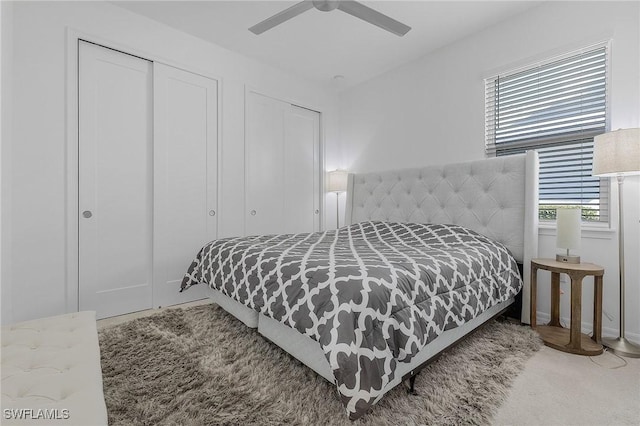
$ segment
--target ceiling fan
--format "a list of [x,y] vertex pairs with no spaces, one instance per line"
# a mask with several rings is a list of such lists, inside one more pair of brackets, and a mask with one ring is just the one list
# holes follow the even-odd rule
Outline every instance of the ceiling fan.
[[391,32],[399,36],[403,36],[412,28],[359,2],[351,0],[304,0],[249,28],[249,30],[255,34],[260,34],[312,8],[322,11],[327,12],[337,9]]

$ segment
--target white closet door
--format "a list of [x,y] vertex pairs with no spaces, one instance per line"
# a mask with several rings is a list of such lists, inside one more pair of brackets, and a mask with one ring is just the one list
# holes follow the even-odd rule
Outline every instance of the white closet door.
[[284,148],[284,183],[283,187],[284,205],[284,233],[298,233],[318,231],[319,229],[319,113],[303,108],[291,105],[286,116],[286,124]]
[[152,297],[152,62],[80,41],[79,50],[79,303],[81,310],[95,310],[99,318],[150,308]]
[[247,98],[246,173],[246,195],[245,231],[248,235],[285,233],[285,227],[283,214],[284,206],[284,175],[283,158],[286,127],[286,119],[290,104],[251,92]]
[[247,235],[286,233],[313,232],[319,229],[319,113],[295,106],[285,102],[251,92],[247,96],[246,139],[246,203],[245,230]]
[[155,160],[154,195],[154,306],[163,306],[205,298],[208,290],[204,285],[194,287],[183,293],[178,293],[181,281],[198,250],[206,243],[216,238],[217,234],[217,82],[208,78],[158,63],[154,63],[154,156]]

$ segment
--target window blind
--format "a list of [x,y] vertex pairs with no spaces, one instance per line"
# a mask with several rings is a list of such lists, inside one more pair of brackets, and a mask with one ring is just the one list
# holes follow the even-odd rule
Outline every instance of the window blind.
[[605,45],[558,60],[539,64],[517,72],[496,76],[485,81],[486,152],[488,156],[499,156],[520,153],[532,149],[538,150],[540,157],[540,219],[555,219],[556,206],[581,206],[583,220],[598,221],[608,221],[608,185],[601,183],[601,179],[591,176],[593,153],[593,137],[606,131],[607,119],[607,50]]

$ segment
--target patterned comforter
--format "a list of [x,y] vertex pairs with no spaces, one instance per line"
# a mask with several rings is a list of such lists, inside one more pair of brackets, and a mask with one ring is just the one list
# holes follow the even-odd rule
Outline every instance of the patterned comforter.
[[517,294],[523,286],[516,263],[505,247],[475,232],[460,226],[380,222],[360,222],[337,230],[314,233],[241,237],[216,240],[202,248],[189,268],[181,285],[181,291],[195,284],[204,283],[252,309],[293,328],[319,342],[334,373],[341,398],[351,419],[360,417],[387,392],[398,362],[408,362],[428,343],[445,331],[463,324],[489,308]]

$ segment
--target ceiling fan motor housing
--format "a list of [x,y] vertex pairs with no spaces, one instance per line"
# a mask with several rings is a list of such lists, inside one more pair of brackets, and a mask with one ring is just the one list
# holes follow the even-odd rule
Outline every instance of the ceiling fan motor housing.
[[318,10],[325,12],[328,12],[333,10],[337,8],[339,4],[339,0],[313,0],[312,2],[314,7]]

